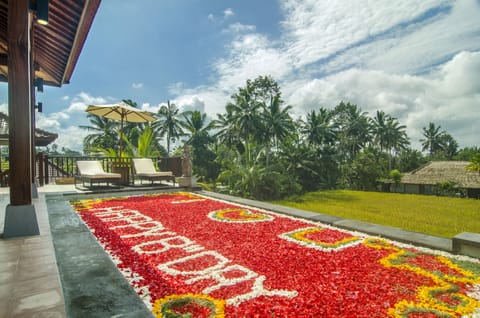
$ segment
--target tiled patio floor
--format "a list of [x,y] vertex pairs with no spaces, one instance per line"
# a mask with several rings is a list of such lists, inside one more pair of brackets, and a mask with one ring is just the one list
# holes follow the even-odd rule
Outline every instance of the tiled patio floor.
[[[33,199],[40,231],[40,235],[28,237],[4,239],[0,239],[0,317],[12,318],[29,317],[66,317],[63,294],[58,271],[45,201],[45,193],[40,193],[39,198]],[[0,194],[0,228],[3,230],[5,208],[9,200],[8,194]]]

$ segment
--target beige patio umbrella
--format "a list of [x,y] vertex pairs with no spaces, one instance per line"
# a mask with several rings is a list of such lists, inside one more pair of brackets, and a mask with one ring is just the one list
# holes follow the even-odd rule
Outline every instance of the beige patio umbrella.
[[150,113],[146,111],[143,111],[131,106],[123,101],[115,104],[103,105],[89,105],[86,110],[89,113],[99,116],[111,119],[121,121],[120,134],[119,153],[121,154],[122,150],[123,128],[124,122],[128,122],[143,123],[155,121],[156,118]]

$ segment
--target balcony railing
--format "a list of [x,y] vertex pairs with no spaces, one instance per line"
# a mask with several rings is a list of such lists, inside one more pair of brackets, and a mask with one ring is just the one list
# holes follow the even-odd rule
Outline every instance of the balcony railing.
[[[72,178],[78,173],[77,171],[76,162],[80,160],[97,160],[101,162],[105,171],[112,172],[112,167],[121,163],[128,165],[129,179],[133,181],[133,174],[131,162],[131,158],[102,157],[82,156],[73,157],[61,156],[51,156],[41,153],[36,155],[35,179],[38,183],[39,186],[52,183],[61,182],[60,179],[64,180],[65,179]],[[162,171],[172,171],[175,176],[178,177],[182,175],[181,157],[154,157],[156,158],[151,158],[155,165]],[[9,170],[5,170],[0,172],[0,182],[1,186],[8,186]]]

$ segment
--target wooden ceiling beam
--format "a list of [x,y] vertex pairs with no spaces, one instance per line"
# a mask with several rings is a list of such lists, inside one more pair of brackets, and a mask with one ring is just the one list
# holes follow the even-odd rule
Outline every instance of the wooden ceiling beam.
[[8,55],[6,54],[0,54],[0,66],[4,66],[8,65]]

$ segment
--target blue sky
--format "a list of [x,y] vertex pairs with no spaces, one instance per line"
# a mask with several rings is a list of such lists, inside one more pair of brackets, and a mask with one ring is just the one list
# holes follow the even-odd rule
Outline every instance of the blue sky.
[[[222,112],[231,95],[249,79],[268,74],[279,82],[286,103],[293,106],[292,115],[297,118],[318,107],[334,108],[341,100],[354,103],[373,116],[378,109],[396,117],[406,126],[413,148],[420,149],[421,128],[433,121],[453,136],[461,146],[480,146],[480,25],[480,0],[404,0],[400,2],[356,0],[321,1],[313,0],[138,0],[103,0],[86,41],[70,83],[60,88],[48,87],[36,99],[44,103],[44,112],[37,115],[37,127],[60,134],[57,145],[79,150],[86,132],[77,126],[87,124],[85,109],[91,103],[103,104],[128,99],[136,101],[141,108],[154,112],[169,99],[184,109],[204,110],[211,118]],[[0,111],[7,111],[7,84],[0,84]]]

